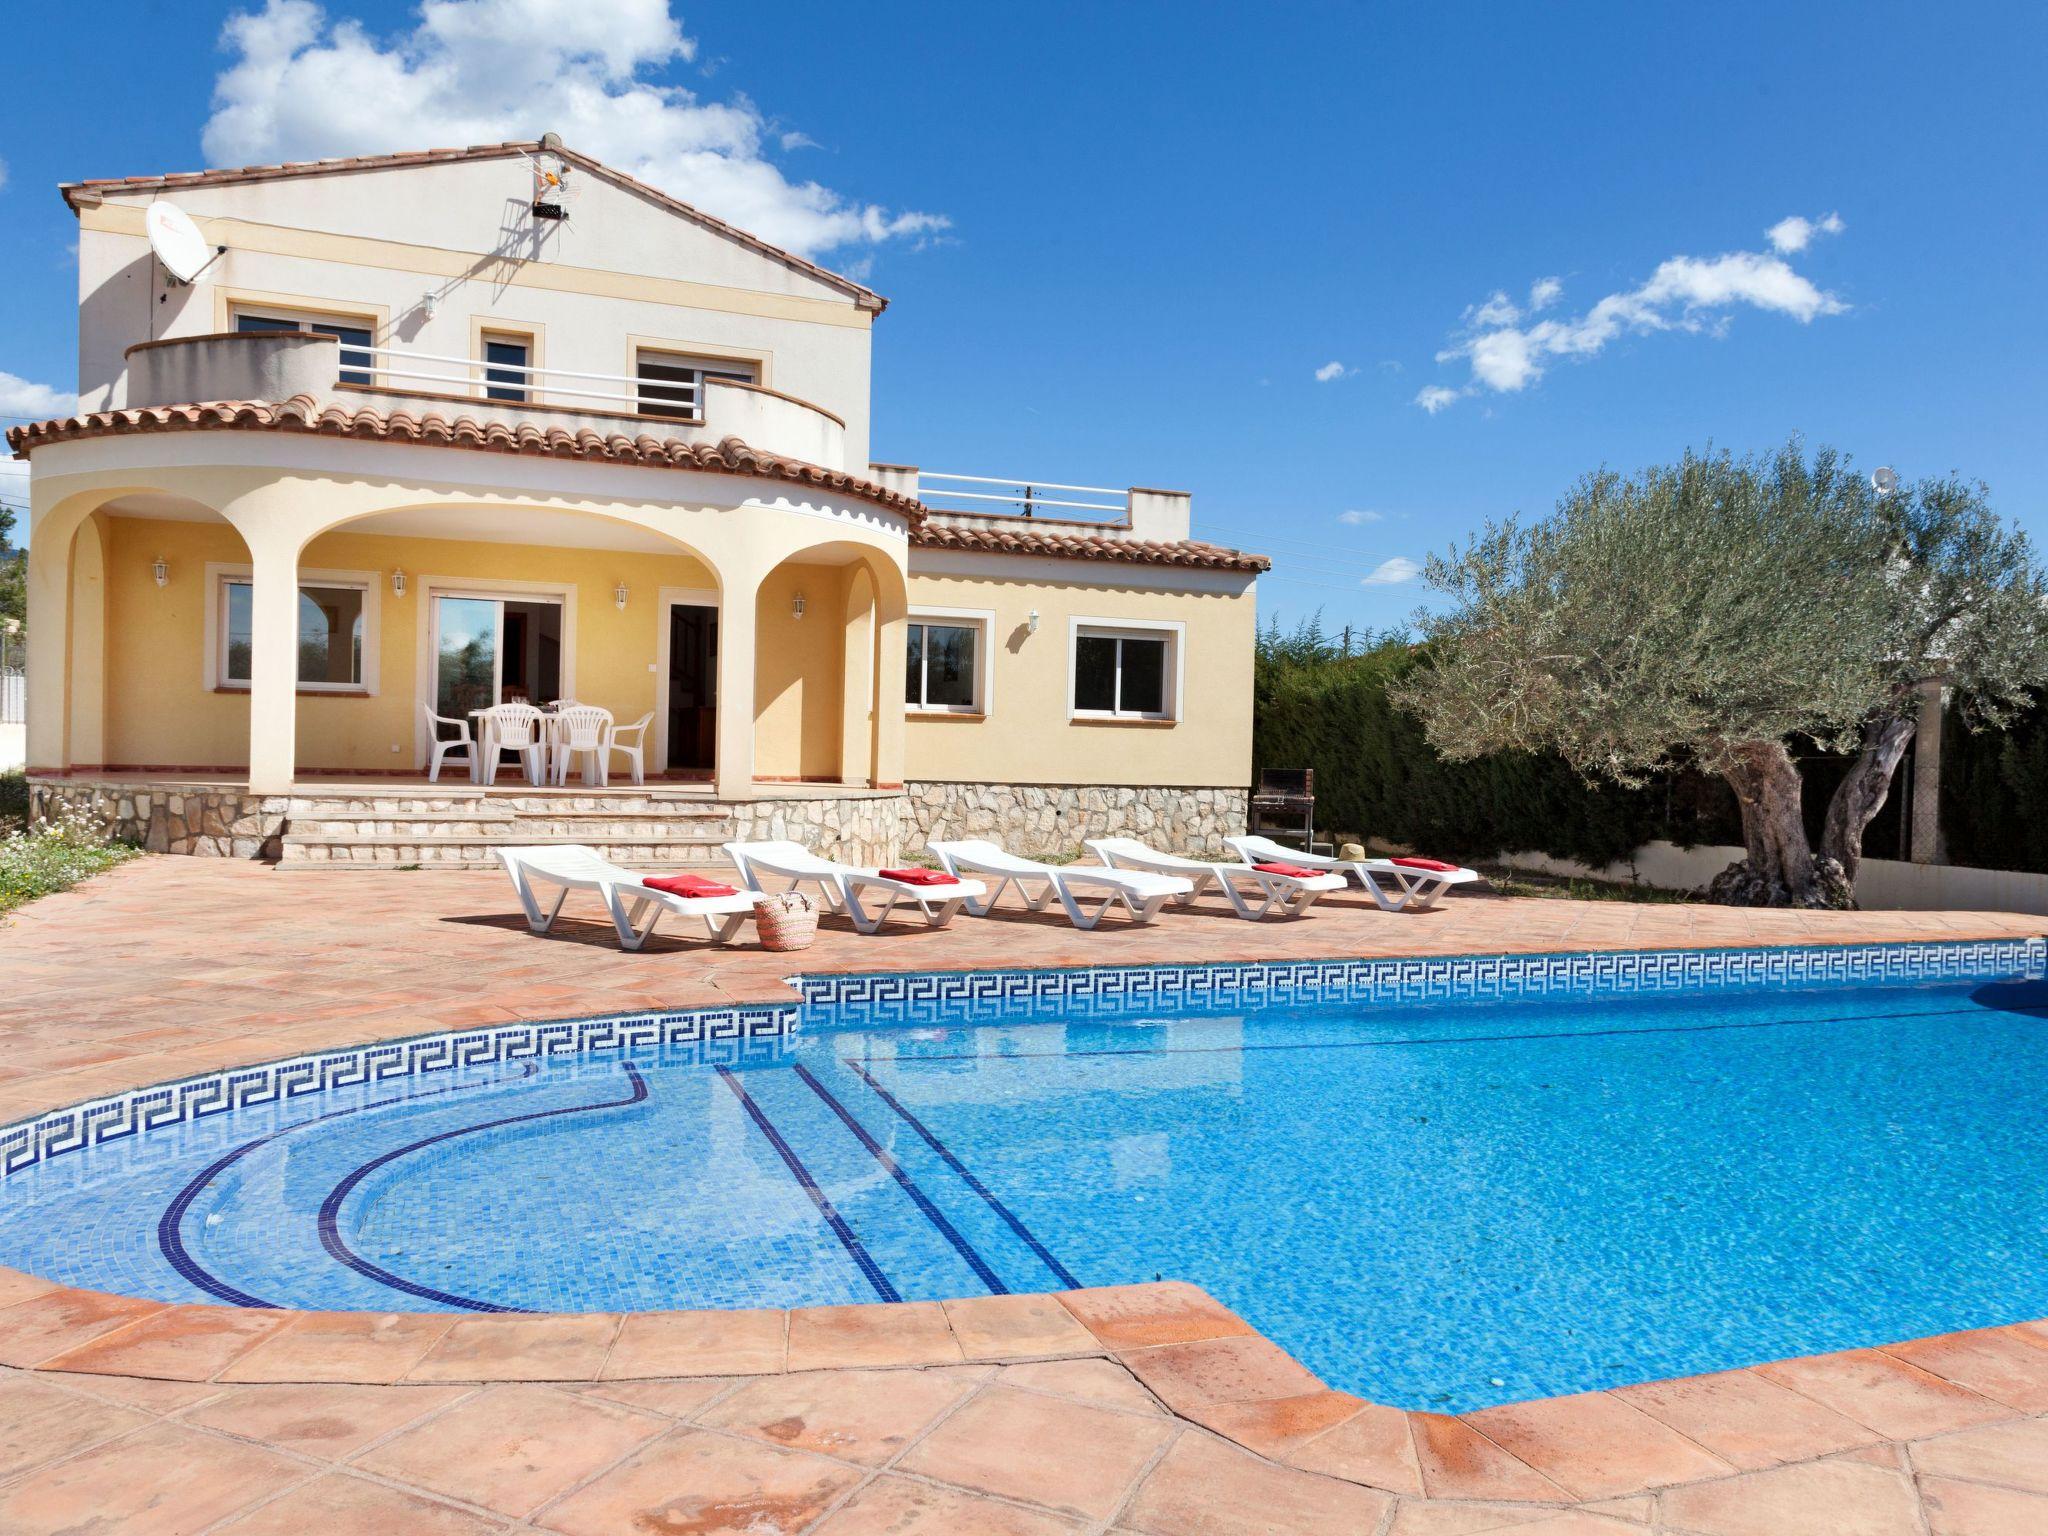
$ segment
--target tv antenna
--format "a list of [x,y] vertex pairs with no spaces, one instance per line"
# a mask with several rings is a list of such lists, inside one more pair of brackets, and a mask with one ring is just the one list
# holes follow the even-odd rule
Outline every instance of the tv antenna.
[[1900,482],[1900,478],[1895,470],[1888,466],[1883,466],[1874,471],[1871,477],[1872,486],[1879,497],[1886,497],[1896,491]]
[[155,200],[145,209],[145,232],[155,256],[171,279],[184,286],[197,281],[205,270],[227,250],[225,245],[209,246],[192,219],[174,204],[166,200]]
[[573,167],[562,151],[562,142],[558,134],[548,133],[543,135],[535,152],[526,156],[533,175],[533,194],[529,208],[536,219],[559,222],[568,220],[570,207],[581,193],[581,180],[572,176]]

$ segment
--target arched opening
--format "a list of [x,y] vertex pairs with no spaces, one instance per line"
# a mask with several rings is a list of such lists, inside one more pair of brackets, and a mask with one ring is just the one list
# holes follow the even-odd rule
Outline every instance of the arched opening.
[[902,620],[907,607],[902,569],[869,545],[844,541],[809,546],[782,560],[761,579],[755,598],[754,776],[757,781],[829,783],[868,787],[900,780]]

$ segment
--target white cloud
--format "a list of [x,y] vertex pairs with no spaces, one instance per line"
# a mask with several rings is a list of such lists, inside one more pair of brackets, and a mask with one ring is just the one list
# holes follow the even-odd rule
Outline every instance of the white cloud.
[[1402,584],[1413,580],[1423,569],[1419,563],[1406,557],[1393,557],[1383,562],[1370,574],[1362,579],[1361,586],[1372,586]]
[[77,399],[75,394],[30,381],[0,370],[0,416],[41,419],[70,414],[76,409]]
[[1816,235],[1841,233],[1846,226],[1838,213],[1832,212],[1818,220],[1809,220],[1800,216],[1790,216],[1771,227],[1765,234],[1773,249],[1782,254],[1795,254],[1807,249]]
[[[1414,402],[1433,415],[1463,395],[1477,391],[1518,392],[1540,378],[1554,358],[1591,358],[1620,335],[1674,331],[1723,335],[1735,309],[1746,307],[1786,316],[1802,323],[1846,311],[1847,305],[1800,274],[1778,256],[1759,252],[1735,252],[1712,257],[1673,256],[1660,264],[1648,280],[1636,288],[1605,296],[1580,316],[1521,323],[1525,318],[1500,291],[1465,312],[1466,325],[1437,356],[1437,362],[1467,361],[1472,381],[1460,390],[1434,385],[1419,392]],[[1563,290],[1560,280],[1546,277],[1531,288],[1530,311],[1550,306]],[[1811,228],[1830,232],[1841,225],[1832,215]]]
[[1359,509],[1348,509],[1338,514],[1338,522],[1349,525],[1362,525],[1381,522],[1386,514],[1375,510]]
[[4,190],[9,178],[9,168],[7,163],[4,159],[0,159],[0,190]]
[[792,182],[765,155],[768,139],[790,147],[793,138],[743,95],[713,102],[659,78],[669,66],[694,60],[697,50],[662,0],[422,0],[413,29],[382,39],[351,18],[331,19],[315,0],[265,0],[262,10],[232,15],[221,40],[235,59],[218,78],[202,145],[211,163],[231,165],[532,138],[554,130],[570,145],[772,242],[800,252],[931,236],[950,226],[944,216],[853,201],[813,181]]
[[1327,383],[1353,375],[1358,371],[1355,367],[1349,367],[1338,361],[1334,360],[1317,368],[1313,373],[1317,382]]

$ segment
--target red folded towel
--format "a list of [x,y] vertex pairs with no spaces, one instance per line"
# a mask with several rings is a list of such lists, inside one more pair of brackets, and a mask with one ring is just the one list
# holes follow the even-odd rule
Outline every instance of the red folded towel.
[[899,868],[895,869],[882,869],[877,872],[883,877],[916,886],[935,886],[959,883],[958,878],[942,871],[922,868]]
[[1254,864],[1254,868],[1261,872],[1300,879],[1312,878],[1326,872],[1325,871],[1282,863],[1273,862]]
[[737,895],[737,887],[688,873],[680,875],[647,877],[642,882],[648,888],[690,899]]
[[1396,857],[1389,860],[1393,864],[1427,871],[1448,873],[1457,871],[1460,866],[1433,859],[1417,857]]

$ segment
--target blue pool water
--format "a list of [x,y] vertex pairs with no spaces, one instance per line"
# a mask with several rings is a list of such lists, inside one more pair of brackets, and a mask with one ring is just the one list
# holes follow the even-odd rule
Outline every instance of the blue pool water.
[[957,1024],[875,1025],[854,1011],[811,1010],[797,1035],[746,1046],[720,1066],[659,1048],[457,1068],[222,1114],[39,1162],[0,1181],[0,1261],[80,1285],[169,1299],[326,1308],[573,1310],[764,1306],[949,1297],[1179,1277],[1207,1288],[1334,1385],[1401,1406],[1450,1410],[2048,1315],[2048,983],[1977,981],[1121,1016],[1022,1008]]

